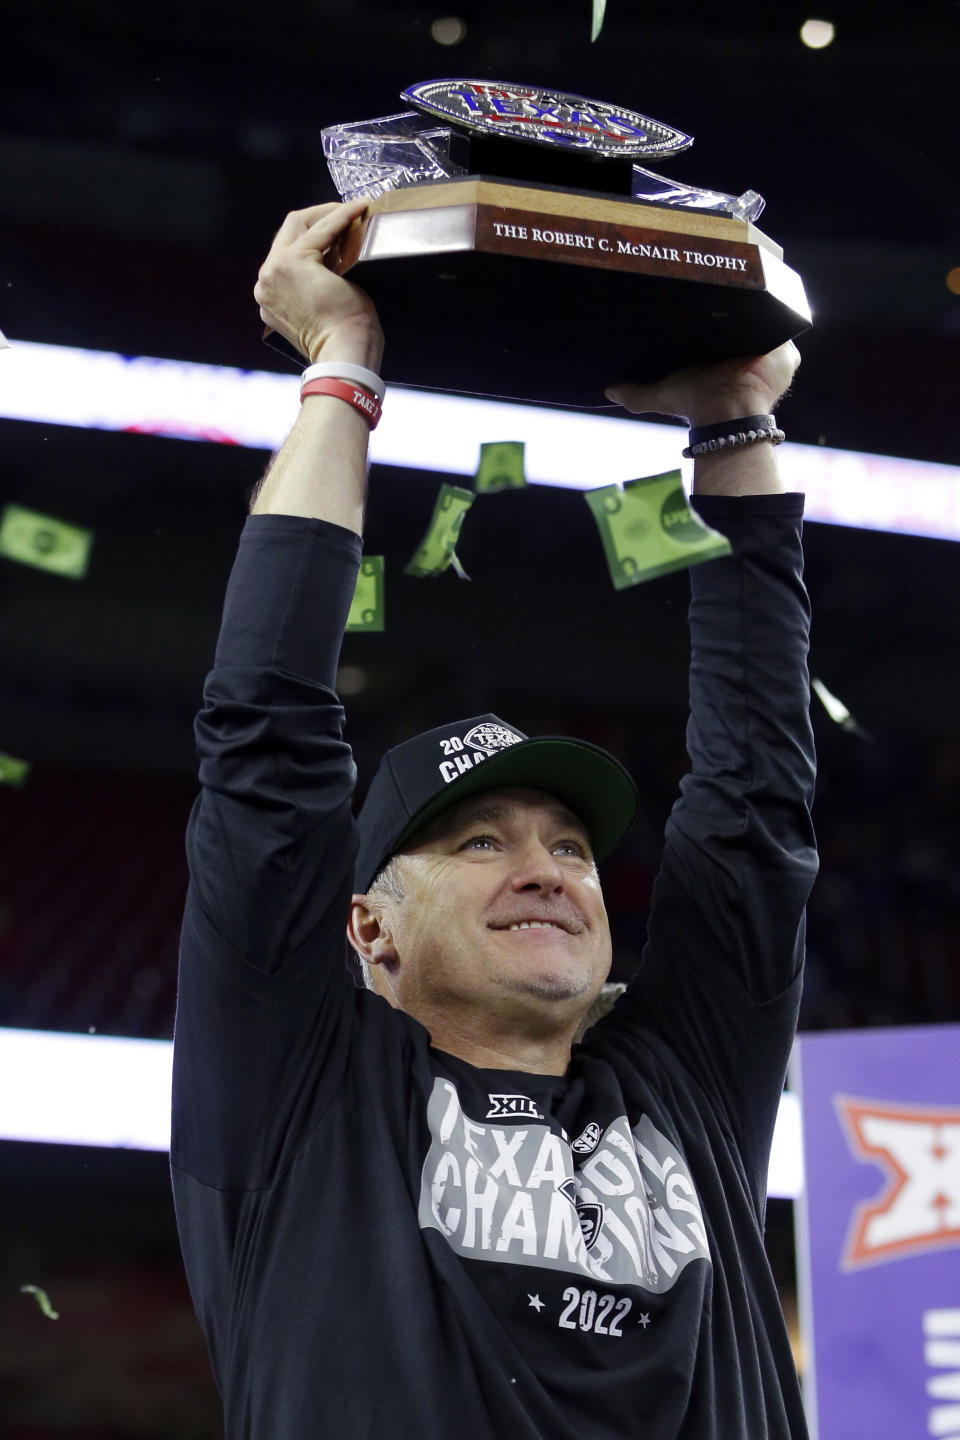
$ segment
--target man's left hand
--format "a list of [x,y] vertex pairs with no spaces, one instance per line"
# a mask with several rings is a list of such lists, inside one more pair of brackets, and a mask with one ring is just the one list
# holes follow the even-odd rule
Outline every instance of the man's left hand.
[[650,413],[684,418],[693,426],[709,425],[750,415],[771,412],[790,385],[800,361],[800,353],[791,340],[763,356],[730,359],[707,366],[698,366],[677,371],[657,382],[646,385],[616,383],[606,390],[607,397],[634,413]]

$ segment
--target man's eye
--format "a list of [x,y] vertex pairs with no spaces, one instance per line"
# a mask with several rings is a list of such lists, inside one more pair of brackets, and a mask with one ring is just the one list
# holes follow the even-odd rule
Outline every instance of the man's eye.
[[462,848],[473,849],[478,848],[482,849],[491,848],[495,845],[495,840],[493,836],[486,834],[473,835],[467,840]]
[[579,858],[586,858],[587,854],[584,844],[575,840],[566,840],[557,843],[554,847],[555,852],[562,852],[566,855],[573,856]]

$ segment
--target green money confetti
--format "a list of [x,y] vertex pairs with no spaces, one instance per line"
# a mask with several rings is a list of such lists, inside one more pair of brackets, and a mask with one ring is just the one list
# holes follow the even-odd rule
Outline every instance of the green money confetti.
[[524,442],[504,441],[500,442],[481,443],[478,467],[474,479],[474,488],[477,493],[495,493],[505,489],[526,487],[527,483],[524,471]]
[[53,1310],[46,1292],[42,1289],[33,1285],[24,1285],[20,1287],[21,1293],[30,1293],[34,1295],[44,1315],[52,1320],[57,1320],[59,1317],[59,1312]]
[[680,470],[627,482],[622,488],[612,485],[586,492],[585,498],[597,521],[614,587],[619,590],[701,562],[731,553],[730,541],[706,525],[690,508],[681,485]]
[[93,531],[76,527],[49,516],[10,503],[4,510],[0,522],[0,553],[10,559],[66,577],[80,579],[86,574],[93,537]]
[[830,718],[844,730],[866,739],[870,738],[867,732],[862,729],[842,701],[832,694],[819,678],[811,678],[811,689],[817,695]]
[[384,583],[384,556],[369,556],[362,559],[353,599],[345,627],[346,631],[382,632],[385,628]]
[[465,517],[475,498],[473,492],[444,483],[441,487],[428,528],[416,551],[404,570],[405,574],[419,578],[438,575],[451,565],[460,578],[469,579],[454,552]]
[[606,0],[593,0],[593,9],[591,33],[591,43],[595,41],[598,37],[603,24],[606,5]]
[[25,783],[31,767],[30,762],[0,753],[0,783],[9,785],[16,788],[21,788]]

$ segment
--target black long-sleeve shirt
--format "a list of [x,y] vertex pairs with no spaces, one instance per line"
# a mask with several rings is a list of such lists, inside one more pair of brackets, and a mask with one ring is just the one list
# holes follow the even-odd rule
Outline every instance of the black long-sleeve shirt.
[[178,1222],[191,1292],[208,1340],[230,1440],[507,1440],[800,1440],[806,1434],[789,1343],[761,1238],[768,1155],[799,1003],[804,906],[817,867],[810,817],[814,772],[806,664],[808,617],[799,543],[802,497],[697,498],[702,515],[732,539],[735,555],[692,570],[690,769],[668,823],[643,966],[613,1010],[585,1036],[562,1077],[479,1069],[433,1048],[422,1025],[348,979],[345,934],[355,848],[351,803],[355,774],[332,681],[360,552],[356,536],[327,522],[263,516],[248,519],[228,589],[220,639],[197,727],[202,789],[187,831],[191,880],[184,922],[175,1045],[172,1164]]

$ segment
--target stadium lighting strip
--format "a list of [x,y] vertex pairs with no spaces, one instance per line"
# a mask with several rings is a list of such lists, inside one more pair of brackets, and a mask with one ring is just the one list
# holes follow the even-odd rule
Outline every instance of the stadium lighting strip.
[[[298,377],[13,340],[5,351],[0,336],[0,418],[219,443],[271,451],[281,444],[298,412]],[[370,440],[373,463],[473,476],[482,441],[523,440],[528,482],[586,489],[680,467],[685,432],[677,428],[576,411],[467,398],[391,385],[381,424]],[[169,1042],[0,1028],[0,1139],[168,1151],[172,1046]],[[805,490],[808,520],[960,541],[960,467],[786,443],[779,451],[785,486]],[[803,1191],[803,1166],[798,1098],[789,1092],[782,1095],[770,1161],[769,1194],[795,1200]]]
[[[297,415],[298,376],[18,341],[0,339],[0,418],[209,442],[273,451],[281,444]],[[584,490],[683,467],[680,454],[686,439],[683,429],[591,413],[469,398],[390,385],[381,423],[371,438],[372,463],[473,476],[483,441],[524,441],[527,481]],[[0,1139],[168,1151],[172,1048],[171,1042],[0,1028]],[[960,467],[788,443],[779,448],[780,468],[786,488],[805,490],[808,520],[960,541]],[[769,1195],[797,1199],[804,1185],[798,1096],[785,1091],[781,1099],[769,1168]]]
[[[0,1140],[8,1140],[159,1151],[169,1150],[172,1042],[0,1028]],[[781,1099],[769,1169],[769,1195],[778,1198],[798,1199],[804,1185],[799,1103],[797,1095],[785,1091]]]
[[[221,443],[272,451],[279,447],[295,419],[299,403],[298,376],[15,341],[0,353],[0,418]],[[473,476],[482,441],[524,441],[527,480],[532,483],[586,489],[688,466],[681,459],[686,430],[589,412],[468,398],[389,384],[381,423],[371,439],[371,460],[377,464]],[[787,442],[779,450],[781,474],[786,488],[805,491],[808,520],[960,541],[960,467]]]

